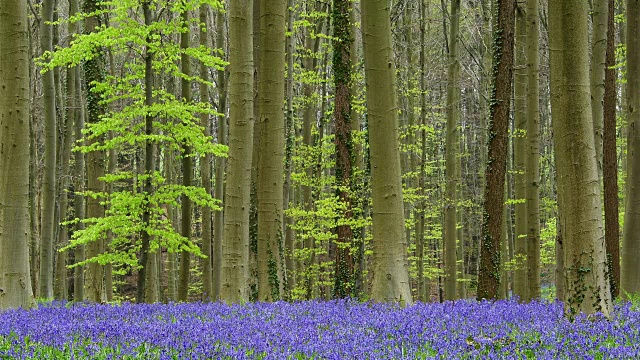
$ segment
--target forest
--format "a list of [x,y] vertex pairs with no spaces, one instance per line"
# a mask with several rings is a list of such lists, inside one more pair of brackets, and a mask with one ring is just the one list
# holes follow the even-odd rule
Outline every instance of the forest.
[[640,358],[640,299],[640,139],[640,0],[0,0],[0,358],[200,358],[242,359],[621,358]]

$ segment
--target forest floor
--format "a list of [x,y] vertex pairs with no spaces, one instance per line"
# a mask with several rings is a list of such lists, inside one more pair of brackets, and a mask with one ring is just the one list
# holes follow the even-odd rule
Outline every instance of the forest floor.
[[222,303],[192,303],[137,305],[125,303],[115,305],[55,302],[42,304],[31,310],[10,310],[0,313],[0,359],[305,359],[631,359],[640,358],[640,309],[631,303],[619,303],[610,320],[600,316],[580,316],[572,322],[564,318],[561,303],[539,302],[520,304],[514,301],[480,302],[470,301],[418,304],[402,308],[394,305],[344,300],[327,302],[315,301],[300,302],[250,303],[239,305],[226,305]]

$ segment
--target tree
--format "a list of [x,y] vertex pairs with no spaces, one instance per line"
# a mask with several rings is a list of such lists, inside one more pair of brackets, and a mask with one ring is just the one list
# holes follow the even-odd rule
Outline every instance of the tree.
[[411,304],[412,300],[409,284],[405,232],[398,135],[397,101],[395,85],[395,69],[393,53],[389,7],[386,0],[362,0],[361,4],[364,54],[367,112],[368,116],[371,174],[371,183],[373,202],[373,246],[371,298],[376,301],[390,301]]
[[478,282],[478,299],[497,299],[501,273],[501,265],[500,242],[502,230],[502,215],[504,199],[504,185],[506,170],[507,140],[514,55],[514,30],[515,2],[511,0],[499,0],[497,4],[497,15],[494,28],[494,51],[492,91],[491,95],[488,152],[488,161],[486,166],[485,198],[483,206],[483,214],[481,256],[480,270]]
[[590,81],[591,95],[591,108],[593,120],[596,152],[599,175],[602,176],[603,148],[603,103],[605,88],[604,84],[605,76],[605,57],[607,45],[607,26],[608,10],[607,0],[595,0],[591,2],[591,16],[593,29],[591,39]]
[[626,47],[627,55],[627,86],[626,90],[627,102],[627,121],[630,131],[630,137],[628,143],[627,158],[629,170],[628,171],[623,234],[621,256],[622,260],[621,273],[621,290],[623,294],[634,294],[640,292],[640,262],[637,258],[640,254],[640,191],[638,187],[640,183],[640,139],[640,101],[640,35],[640,0],[628,0],[626,17],[627,25],[626,33],[627,41]]
[[448,49],[448,76],[446,104],[447,129],[446,134],[446,198],[444,216],[444,252],[445,274],[445,299],[454,300],[456,296],[457,272],[456,240],[457,236],[457,201],[458,185],[460,176],[459,165],[460,159],[458,150],[460,138],[458,129],[460,100],[460,84],[459,41],[460,0],[451,0],[451,6],[450,37]]
[[0,155],[0,169],[3,174],[0,178],[0,227],[3,231],[0,235],[0,253],[2,257],[0,264],[0,310],[19,307],[28,308],[34,305],[30,276],[28,243],[29,239],[29,118],[30,111],[29,100],[29,52],[27,8],[26,0],[1,0],[0,5],[0,52],[2,59],[0,63],[0,144],[4,150]]
[[540,282],[540,216],[539,201],[540,166],[539,153],[540,144],[539,75],[539,0],[527,0],[526,6],[527,40],[526,48],[527,70],[527,98],[526,102],[527,124],[527,141],[528,151],[525,177],[527,186],[526,191],[526,210],[528,231],[527,236],[527,246],[528,300],[540,298],[541,287]]
[[286,9],[284,0],[260,0],[261,15],[260,20],[260,59],[258,73],[259,79],[258,90],[260,118],[260,143],[259,147],[257,191],[258,223],[258,300],[271,301],[280,299],[283,293],[283,278],[281,261],[283,211],[284,131],[284,78],[285,60],[284,45],[286,41],[285,32],[285,21]]
[[600,311],[608,317],[612,304],[606,273],[606,264],[600,190],[593,133],[593,122],[590,107],[591,96],[589,86],[587,2],[579,0],[563,0],[549,2],[549,18],[551,99],[558,180],[559,208],[562,214],[565,284],[565,310],[570,317],[581,311],[588,314]]
[[607,254],[607,266],[612,297],[612,299],[618,298],[620,287],[620,258],[619,254],[620,248],[619,229],[619,199],[616,132],[616,107],[617,98],[616,83],[617,73],[615,67],[615,0],[608,0],[607,45],[605,67],[603,114],[604,112],[603,149],[603,173],[605,228],[605,239]]
[[[45,153],[43,185],[42,193],[43,195],[42,216],[39,283],[38,296],[42,298],[53,298],[53,293],[54,255],[53,250],[54,246],[55,228],[54,222],[56,201],[56,143],[57,137],[56,114],[56,92],[53,72],[47,72],[42,76],[43,88],[43,103],[45,123],[45,145],[44,149]],[[42,6],[41,35],[41,52],[51,51],[53,47],[53,27],[51,23],[53,19],[55,2],[51,0],[44,0]]]
[[230,81],[229,85],[230,109],[228,174],[225,190],[225,217],[222,276],[221,299],[228,302],[242,302],[248,300],[249,222],[253,129],[253,35],[253,5],[252,0],[229,2],[229,41]]
[[513,173],[515,192],[515,218],[514,255],[516,267],[514,274],[513,294],[523,301],[529,301],[526,256],[527,258],[527,224],[526,181],[525,174],[526,170],[527,124],[527,96],[526,40],[527,26],[525,9],[523,4],[518,4],[516,8],[515,29],[515,58],[514,81],[514,121],[513,146],[514,158]]
[[[84,72],[85,86],[87,90],[87,100],[86,123],[92,125],[98,123],[106,110],[98,89],[96,85],[104,81],[104,54],[101,46],[96,46],[95,54],[84,62]],[[87,185],[86,190],[95,193],[104,193],[105,185],[100,179],[105,174],[104,155],[103,151],[94,151],[87,155],[86,163]],[[102,292],[103,286],[103,266],[96,262],[88,263],[85,277],[85,288],[84,295],[90,301],[99,302],[103,300]],[[86,17],[84,31],[87,36],[96,33],[102,24],[99,16],[94,14],[102,9],[98,0],[85,0],[82,9],[84,13],[92,15]],[[105,209],[98,198],[88,197],[86,203],[86,212],[87,218],[103,218],[105,214]],[[101,254],[101,238],[88,244],[85,251],[86,258],[93,258]],[[104,141],[104,135],[100,137],[95,137],[88,140],[88,146]]]
[[351,197],[354,159],[351,122],[351,84],[352,80],[350,55],[352,39],[350,20],[349,15],[351,11],[349,0],[334,0],[332,14],[334,38],[332,42],[333,46],[333,66],[335,93],[335,106],[334,110],[335,128],[336,173],[337,195],[344,208],[342,219],[338,222],[337,233],[334,284],[334,296],[340,298],[354,295],[355,276],[354,267],[354,258],[352,254],[353,242],[353,230],[350,223],[353,217],[352,201]]

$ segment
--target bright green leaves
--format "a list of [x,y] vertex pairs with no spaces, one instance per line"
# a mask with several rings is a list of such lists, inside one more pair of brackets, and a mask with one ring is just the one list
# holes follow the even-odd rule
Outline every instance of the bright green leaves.
[[[84,192],[85,196],[99,199],[106,210],[104,217],[73,220],[84,223],[85,228],[75,232],[69,245],[64,250],[97,241],[109,240],[103,252],[75,266],[87,263],[113,264],[119,273],[138,266],[143,234],[150,236],[149,252],[155,252],[162,248],[170,252],[187,251],[203,257],[195,242],[178,234],[168,216],[169,209],[181,207],[180,199],[184,196],[197,205],[220,211],[219,202],[201,187],[180,185],[160,171],[146,171],[145,154],[150,149],[162,169],[169,161],[187,156],[199,159],[205,155],[226,156],[228,147],[214,143],[210,136],[205,136],[200,118],[202,114],[220,116],[214,109],[208,98],[186,101],[175,94],[175,88],[182,79],[194,84],[214,85],[196,75],[182,73],[180,61],[185,54],[190,61],[200,62],[213,69],[222,69],[228,64],[218,56],[222,52],[203,46],[182,49],[178,41],[179,36],[190,28],[205,27],[196,17],[183,22],[182,12],[195,10],[206,3],[214,9],[222,10],[222,3],[217,0],[189,0],[170,2],[149,0],[153,20],[145,26],[142,5],[139,0],[102,1],[99,9],[89,14],[78,14],[67,21],[81,21],[91,16],[97,16],[106,21],[92,32],[76,35],[67,47],[46,53],[37,61],[44,72],[59,67],[71,67],[80,65],[98,57],[109,60],[110,71],[101,67],[95,70],[106,74],[103,81],[94,82],[92,90],[87,96],[108,110],[95,122],[89,122],[81,135],[85,137],[77,142],[75,150],[81,153],[115,151],[118,159],[114,172],[103,176],[99,179],[110,187],[110,192]],[[150,99],[146,98],[147,73],[145,63],[148,58],[152,59],[151,68],[153,79]],[[184,153],[185,148],[191,148],[189,155]],[[163,156],[155,156],[160,148]],[[148,126],[147,119],[151,119],[152,126]]]

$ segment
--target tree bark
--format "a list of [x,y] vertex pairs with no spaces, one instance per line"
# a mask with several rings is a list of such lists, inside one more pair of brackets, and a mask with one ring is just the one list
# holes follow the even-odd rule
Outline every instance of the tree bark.
[[514,152],[514,170],[513,174],[515,186],[515,234],[514,238],[515,248],[514,254],[516,268],[514,272],[514,295],[524,302],[530,299],[528,293],[527,260],[527,222],[526,183],[525,174],[526,170],[527,124],[526,102],[527,85],[526,52],[527,38],[526,13],[523,5],[519,3],[516,7],[515,22],[515,58],[514,81],[515,92],[514,105],[514,130],[513,134]]
[[562,0],[549,3],[550,72],[555,154],[557,163],[559,207],[562,217],[565,281],[565,311],[571,318],[580,311],[589,314],[599,311],[608,317],[612,307],[609,285],[605,272],[606,262],[600,190],[593,133],[593,124],[590,103],[588,47],[587,3],[581,0]]
[[373,246],[371,298],[376,301],[400,302],[408,305],[412,303],[408,274],[407,255],[407,247],[405,235],[398,132],[397,101],[395,85],[395,69],[393,53],[389,7],[386,0],[365,0],[361,1],[367,107],[369,130],[372,199],[373,203]]
[[[105,108],[101,101],[101,95],[95,91],[96,83],[103,82],[105,65],[103,49],[97,49],[97,53],[94,58],[84,63],[84,71],[85,87],[87,91],[87,108],[86,117],[87,123],[98,123],[101,116],[105,114]],[[104,176],[105,168],[104,162],[105,158],[103,151],[93,151],[88,153],[86,161],[87,183],[87,190],[96,193],[101,193],[105,191],[105,184],[99,179]],[[104,286],[103,275],[103,265],[93,262],[88,264],[85,281],[85,298],[92,302],[103,302],[102,291]],[[99,198],[87,197],[87,218],[100,218],[105,216],[105,209]],[[90,16],[85,19],[85,34],[95,32],[97,27],[102,25],[98,16]],[[86,259],[95,257],[101,252],[101,241],[97,240],[86,245]],[[99,1],[95,0],[85,0],[83,7],[83,12],[94,13],[100,9]],[[102,138],[89,140],[89,145],[98,142],[102,142]]]
[[[44,172],[42,184],[42,195],[43,199],[42,208],[42,217],[40,251],[40,264],[38,297],[48,299],[53,298],[54,258],[55,217],[56,193],[56,147],[57,135],[56,112],[56,98],[54,76],[54,70],[42,74],[44,121],[44,136],[45,140],[44,153]],[[41,29],[40,42],[42,53],[53,50],[53,26],[49,23],[53,21],[55,1],[51,0],[45,0],[42,4],[42,17],[40,23]]]
[[[219,298],[221,292],[223,247],[224,217],[224,211],[219,211],[214,214],[214,228],[213,271],[213,293],[215,299]],[[227,78],[225,70],[220,69],[217,72],[219,103],[218,112],[222,114],[218,119],[218,127],[217,131],[218,143],[223,145],[227,145],[227,120],[226,115],[227,99]],[[224,199],[225,179],[226,158],[218,158],[216,162],[215,177],[215,185],[214,194],[217,199]],[[216,29],[217,27],[216,42],[218,47],[224,50],[224,36],[225,28],[224,14],[218,11],[216,18]]]
[[540,176],[539,145],[540,141],[539,78],[539,0],[527,0],[526,16],[527,38],[526,52],[527,66],[527,98],[526,102],[527,124],[527,144],[528,150],[525,176],[527,185],[526,189],[527,240],[527,281],[528,289],[527,300],[539,299],[541,294],[540,275],[540,225],[539,192]]
[[0,262],[0,310],[12,308],[31,308],[34,304],[30,278],[29,257],[29,141],[29,54],[27,5],[25,0],[5,0],[0,5],[0,52],[3,58],[0,64],[0,143],[3,149],[0,159],[0,169],[3,175],[0,179],[0,225],[2,232],[0,239],[0,258],[7,261]]
[[[213,265],[212,252],[212,213],[210,207],[204,206],[202,209],[202,252],[205,258],[201,259],[203,276],[203,300],[216,300],[213,288],[213,282],[212,263]],[[200,170],[202,181],[202,185],[206,193],[210,195],[212,191],[211,172],[212,154],[206,153],[200,161]],[[200,113],[200,125],[204,130],[204,134],[207,138],[211,136],[211,122],[209,114],[205,113]],[[200,82],[199,87],[200,102],[209,102],[209,90],[208,85]],[[202,4],[199,9],[199,20],[201,24],[207,24],[207,15],[209,11],[209,4]],[[199,42],[201,46],[209,46],[207,29],[201,25],[199,35]],[[209,69],[204,62],[201,62],[199,75],[202,80],[209,81]]]
[[248,286],[249,254],[249,222],[253,129],[253,39],[252,35],[253,27],[252,0],[229,2],[229,41],[230,81],[229,86],[230,106],[228,174],[225,190],[225,216],[221,300],[231,303],[241,303],[249,300]]
[[514,26],[515,2],[511,0],[498,0],[497,16],[494,31],[493,91],[490,106],[489,141],[488,146],[488,161],[485,174],[486,178],[485,195],[483,210],[482,238],[480,270],[478,284],[478,299],[497,299],[501,274],[500,269],[500,247],[502,216],[504,197],[504,185],[506,169],[507,141],[513,66]]
[[617,153],[616,136],[617,131],[616,124],[616,105],[617,99],[615,59],[615,0],[608,0],[608,12],[607,44],[605,68],[603,111],[604,115],[603,146],[603,172],[604,194],[605,234],[605,240],[607,252],[607,266],[612,297],[613,300],[618,297],[620,286],[620,258],[619,254],[620,244],[619,211],[619,199]]
[[458,129],[458,125],[460,114],[460,85],[459,38],[460,0],[451,0],[450,35],[448,49],[448,77],[446,103],[446,166],[445,170],[446,184],[446,194],[443,231],[444,241],[444,252],[445,274],[444,286],[446,300],[452,300],[456,299],[457,271],[456,241],[457,237],[457,206],[458,184],[460,180],[459,161],[459,145],[460,135]]
[[283,281],[281,252],[282,246],[283,199],[284,145],[284,80],[283,75],[285,67],[284,45],[286,40],[285,29],[286,2],[282,0],[260,0],[261,15],[260,20],[260,53],[258,94],[259,100],[260,121],[262,129],[260,140],[260,155],[258,163],[258,180],[257,184],[258,218],[258,301],[272,301],[279,300],[283,294]]
[[604,84],[605,76],[605,61],[607,42],[607,27],[608,9],[607,0],[593,0],[588,3],[592,4],[590,16],[592,20],[591,45],[590,78],[591,98],[591,108],[594,126],[594,134],[599,177],[602,177],[603,165],[603,105],[605,88]]
[[626,17],[627,83],[626,91],[627,99],[627,120],[630,134],[628,142],[627,159],[628,170],[623,234],[622,245],[621,290],[625,297],[640,292],[640,262],[638,258],[640,254],[640,128],[640,0],[628,0]]
[[352,198],[352,169],[354,160],[351,130],[351,67],[350,48],[352,39],[351,28],[349,21],[350,5],[349,0],[334,0],[332,9],[333,31],[334,38],[332,42],[333,48],[333,59],[332,64],[334,75],[335,98],[334,119],[335,123],[336,179],[337,190],[336,194],[345,208],[336,230],[337,236],[335,266],[334,298],[342,298],[354,295],[354,259],[352,255],[353,239],[353,230],[349,222],[353,219]]

